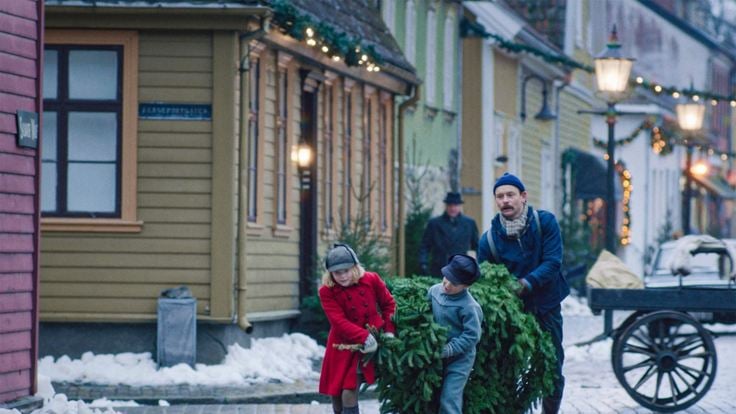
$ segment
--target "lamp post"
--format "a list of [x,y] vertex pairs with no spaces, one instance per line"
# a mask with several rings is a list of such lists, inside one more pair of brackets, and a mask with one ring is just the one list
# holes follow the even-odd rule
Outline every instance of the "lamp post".
[[694,146],[693,139],[695,135],[702,127],[705,111],[705,106],[696,102],[681,104],[676,105],[677,120],[680,128],[688,138],[685,140],[686,148],[686,158],[685,167],[683,172],[685,180],[683,192],[682,209],[682,225],[683,233],[686,235],[691,233],[690,223],[691,211],[691,191],[693,170],[692,172],[692,157]]
[[634,59],[622,56],[621,46],[618,42],[615,24],[607,45],[601,54],[594,59],[597,91],[607,104],[606,119],[608,126],[607,153],[606,226],[606,249],[615,254],[616,249],[615,220],[616,219],[615,196],[614,188],[615,182],[615,149],[614,132],[617,114],[614,104],[624,98],[627,90],[630,74]]

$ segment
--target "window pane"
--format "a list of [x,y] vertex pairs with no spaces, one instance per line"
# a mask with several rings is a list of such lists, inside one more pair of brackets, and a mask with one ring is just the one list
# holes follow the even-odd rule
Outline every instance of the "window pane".
[[42,140],[42,160],[57,161],[57,112],[44,112],[43,117],[43,122],[42,131],[43,135]]
[[69,125],[68,138],[68,161],[117,161],[117,113],[70,112],[68,120]]
[[115,211],[115,196],[117,192],[116,183],[116,169],[115,165],[105,164],[87,164],[69,163],[68,174],[67,207],[70,212],[106,212],[110,213]]
[[58,51],[54,50],[45,50],[44,57],[43,91],[43,99],[56,99],[58,92]]
[[54,162],[42,162],[41,201],[41,207],[43,212],[56,211],[57,183],[57,164]]
[[118,98],[117,92],[118,86],[118,53],[114,51],[86,50],[69,51],[69,98],[74,99],[103,99],[114,100]]

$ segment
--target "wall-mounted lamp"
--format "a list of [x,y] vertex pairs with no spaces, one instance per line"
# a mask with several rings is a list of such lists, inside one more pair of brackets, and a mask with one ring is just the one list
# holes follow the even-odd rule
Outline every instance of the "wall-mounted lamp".
[[313,156],[311,147],[304,142],[300,142],[299,144],[292,146],[291,151],[291,159],[299,168],[304,169],[308,168],[312,162]]
[[521,107],[520,117],[523,123],[526,118],[526,107],[525,109],[526,101],[526,87],[528,80],[535,79],[540,81],[542,85],[542,95],[543,99],[542,106],[534,118],[541,121],[545,121],[557,119],[557,115],[550,110],[547,100],[548,95],[547,82],[538,75],[532,74],[525,77],[522,83]]
[[690,169],[690,173],[696,176],[700,177],[704,176],[709,172],[709,168],[708,164],[703,161],[697,161]]

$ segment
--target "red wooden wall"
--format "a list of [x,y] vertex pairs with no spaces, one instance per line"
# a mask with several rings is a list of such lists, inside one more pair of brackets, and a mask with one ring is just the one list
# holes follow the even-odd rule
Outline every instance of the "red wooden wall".
[[16,110],[41,112],[40,94],[43,42],[43,0],[0,0],[0,403],[33,394],[35,390],[37,351],[38,244],[39,222],[38,181],[39,163],[37,150],[19,148],[16,143]]

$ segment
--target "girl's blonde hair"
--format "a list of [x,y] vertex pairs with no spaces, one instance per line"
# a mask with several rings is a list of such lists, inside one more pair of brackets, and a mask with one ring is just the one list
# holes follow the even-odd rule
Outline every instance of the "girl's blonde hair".
[[[365,270],[359,263],[351,268],[352,274],[352,282],[357,283],[360,278],[364,276]],[[322,275],[322,285],[332,288],[336,283],[333,278],[331,272],[327,271]]]

